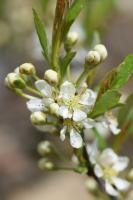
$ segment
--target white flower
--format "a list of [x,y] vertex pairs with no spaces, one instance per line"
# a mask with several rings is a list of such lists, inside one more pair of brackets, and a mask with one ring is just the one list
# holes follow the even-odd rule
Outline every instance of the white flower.
[[45,96],[41,99],[42,98],[34,98],[28,101],[27,103],[27,107],[31,112],[42,111],[47,111],[47,109],[50,105],[51,104],[55,102],[54,98],[53,87],[50,85],[44,80],[39,80],[35,82],[35,84],[36,88]]
[[103,179],[105,182],[105,189],[108,194],[112,196],[119,196],[119,191],[124,191],[128,189],[130,185],[128,181],[125,180],[118,177],[119,173],[121,172],[128,166],[129,160],[127,157],[119,157],[112,149],[108,148],[104,150],[100,155],[100,152],[98,150],[96,145],[93,145],[93,146],[91,149],[89,145],[87,148],[87,150],[89,155],[90,161],[94,167],[94,172],[97,177]]
[[96,99],[96,93],[89,89],[83,88],[83,90],[78,93],[75,92],[77,92],[75,86],[70,82],[66,81],[61,85],[59,97],[60,105],[59,112],[60,116],[61,116],[65,119],[69,118],[70,120],[71,118],[75,121],[78,122],[83,120],[87,118],[87,114],[90,110],[94,104]]
[[113,116],[111,112],[106,112],[105,115],[104,120],[102,122],[103,127],[104,127],[108,129],[115,135],[119,134],[121,130],[121,129],[118,128],[118,123],[117,119]]

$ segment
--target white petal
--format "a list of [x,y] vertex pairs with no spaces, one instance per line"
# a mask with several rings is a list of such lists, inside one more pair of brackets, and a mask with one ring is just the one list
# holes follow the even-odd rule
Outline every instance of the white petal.
[[96,141],[95,142],[94,141],[92,145],[87,145],[86,148],[87,152],[89,156],[89,159],[92,164],[95,164],[96,162],[96,160],[99,154],[98,147],[98,145]]
[[52,95],[52,87],[44,80],[39,80],[35,82],[35,85],[37,89],[47,97],[51,97]]
[[107,121],[102,121],[101,124],[104,128],[109,128],[109,125]]
[[90,129],[94,127],[95,125],[95,121],[93,119],[87,118],[83,121],[83,124],[86,129]]
[[96,98],[96,93],[93,91],[89,89],[88,88],[82,96],[81,95],[80,103],[84,105],[94,105]]
[[129,189],[130,185],[131,184],[127,181],[123,179],[117,177],[113,177],[112,179],[113,183],[117,189],[121,191],[125,191],[125,190]]
[[49,106],[50,104],[54,103],[54,100],[51,98],[43,98],[42,101],[45,106]]
[[67,81],[65,82],[61,85],[60,92],[60,96],[64,99],[68,99],[75,95],[76,90],[74,85],[70,82]]
[[71,129],[70,134],[70,140],[71,146],[75,148],[79,148],[82,147],[83,142],[82,139],[81,135],[74,129]]
[[101,165],[96,164],[94,168],[94,172],[97,177],[99,178],[103,177],[104,173],[101,167],[99,166]]
[[118,161],[118,156],[117,155],[112,149],[108,148],[104,150],[100,156],[99,160],[100,160],[101,165],[106,166],[111,166],[116,162]]
[[60,137],[61,141],[64,141],[65,140],[65,136],[67,128],[67,126],[65,126],[61,129],[60,133]]
[[116,135],[120,133],[121,129],[117,128],[114,124],[110,124],[109,127],[111,131],[114,135]]
[[129,158],[125,157],[119,157],[117,162],[115,163],[114,164],[112,167],[115,171],[120,172],[124,170],[126,167],[127,169],[127,167],[129,163]]
[[41,99],[37,98],[36,98],[29,100],[26,104],[28,109],[32,112],[40,111],[44,110],[44,104],[43,104]]
[[60,107],[59,108],[59,115],[63,117],[64,119],[69,118],[73,117],[72,116],[72,113],[69,111],[67,106],[62,106]]
[[87,114],[79,109],[74,109],[73,118],[73,120],[79,122],[77,121],[81,121],[84,120],[87,116]]
[[108,182],[106,180],[105,185],[105,189],[108,194],[112,196],[119,196],[119,194],[117,190]]

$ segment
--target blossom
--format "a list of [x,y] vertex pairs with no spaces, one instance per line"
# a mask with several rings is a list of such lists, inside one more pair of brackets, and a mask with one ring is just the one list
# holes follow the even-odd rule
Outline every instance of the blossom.
[[119,173],[121,172],[128,166],[129,160],[127,157],[122,157],[117,155],[112,149],[108,148],[102,151],[101,155],[97,148],[97,146],[95,143],[91,149],[90,146],[87,146],[87,150],[89,155],[89,158],[91,163],[94,167],[94,172],[97,177],[103,179],[105,182],[105,189],[108,194],[112,196],[118,196],[120,195],[119,191],[124,191],[128,189],[130,185],[129,182],[123,179],[118,177]]
[[47,111],[48,108],[50,104],[54,103],[55,102],[54,98],[54,94],[53,87],[44,80],[39,80],[35,82],[35,87],[45,96],[42,98],[35,98],[35,97],[28,101],[27,103],[27,107],[31,112],[42,111]]
[[104,120],[102,122],[103,127],[107,128],[115,135],[119,134],[121,130],[121,129],[118,128],[118,122],[116,118],[115,118],[111,112],[106,112],[105,115]]
[[69,118],[70,119],[72,118],[75,122],[81,121],[87,118],[87,114],[91,109],[95,102],[96,98],[96,93],[89,89],[85,88],[78,92],[75,87],[71,82],[66,81],[66,82],[63,83],[60,88],[59,99],[59,106],[60,104],[59,112],[60,116],[61,116],[65,119]]

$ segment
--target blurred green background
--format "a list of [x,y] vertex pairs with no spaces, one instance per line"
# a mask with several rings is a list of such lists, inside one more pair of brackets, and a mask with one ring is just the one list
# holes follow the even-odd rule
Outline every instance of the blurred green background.
[[[56,0],[0,0],[0,92],[0,164],[0,200],[40,200],[45,199],[50,200],[61,199],[65,200],[82,199],[84,200],[91,199],[85,190],[84,185],[84,178],[79,175],[72,173],[59,172],[46,173],[40,172],[37,166],[38,155],[36,151],[37,142],[50,137],[46,134],[40,133],[31,125],[29,118],[29,113],[26,108],[25,103],[22,99],[16,96],[5,88],[4,83],[4,77],[16,67],[25,62],[32,62],[37,67],[40,74],[47,66],[41,54],[41,51],[34,26],[32,14],[32,7],[36,8],[46,25],[49,38],[51,41],[51,27],[54,14],[55,4]],[[98,74],[97,80],[100,80],[109,68],[113,67],[120,63],[126,55],[133,53],[133,44],[132,40],[133,32],[133,0],[86,0],[86,7],[72,28],[73,30],[77,30],[80,36],[80,42],[77,48],[79,52],[73,63],[74,70],[80,69],[82,63],[85,55],[90,46],[92,36],[94,31],[97,30],[100,32],[102,41],[107,47],[109,54],[107,61],[101,66],[101,69]],[[133,86],[131,80],[124,90],[125,93],[130,92]],[[126,144],[126,152],[131,152],[130,145]],[[59,142],[55,139],[59,146],[61,146],[61,142]]]

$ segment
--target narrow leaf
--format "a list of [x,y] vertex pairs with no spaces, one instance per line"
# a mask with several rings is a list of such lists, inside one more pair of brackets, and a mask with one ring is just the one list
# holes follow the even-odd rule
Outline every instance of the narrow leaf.
[[109,90],[106,92],[99,98],[94,107],[91,114],[89,116],[93,118],[95,118],[101,115],[107,111],[115,107],[116,107],[117,104],[119,104],[120,94],[115,90]]
[[34,21],[36,29],[40,43],[43,51],[42,52],[42,53],[49,63],[48,49],[47,38],[43,22],[42,22],[37,13],[35,10],[36,9],[33,9]]
[[96,128],[93,128],[93,133],[98,141],[99,146],[101,150],[102,150],[107,147],[106,141],[104,137],[100,134]]

